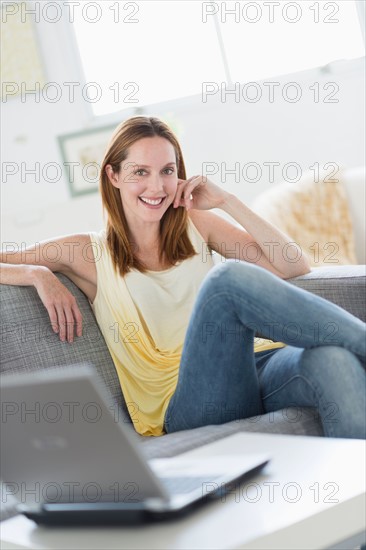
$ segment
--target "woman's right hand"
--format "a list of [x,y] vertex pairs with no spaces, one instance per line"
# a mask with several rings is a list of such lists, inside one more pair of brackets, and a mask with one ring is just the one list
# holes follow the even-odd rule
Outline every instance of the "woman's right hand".
[[43,266],[36,266],[33,279],[35,287],[42,302],[47,309],[54,332],[58,333],[62,342],[66,340],[70,343],[74,341],[74,327],[77,336],[82,336],[82,316],[74,296],[58,279],[51,270]]

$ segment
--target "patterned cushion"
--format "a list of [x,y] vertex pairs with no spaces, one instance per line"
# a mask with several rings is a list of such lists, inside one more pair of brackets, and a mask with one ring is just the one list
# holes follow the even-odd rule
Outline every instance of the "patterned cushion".
[[283,182],[265,191],[255,198],[251,206],[252,210],[287,234],[305,251],[313,268],[332,263],[339,265],[357,264],[354,229],[352,221],[349,201],[344,183],[344,169],[342,166],[333,178],[329,178],[329,171],[320,170],[319,182],[314,181],[314,173],[310,170],[304,173],[298,182]]

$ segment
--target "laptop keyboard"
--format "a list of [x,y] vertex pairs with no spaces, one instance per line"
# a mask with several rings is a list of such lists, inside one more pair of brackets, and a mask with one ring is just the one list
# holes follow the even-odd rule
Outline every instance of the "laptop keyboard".
[[213,479],[208,477],[160,477],[160,480],[170,494],[185,494],[197,489],[202,489],[202,495],[206,494],[213,488],[212,485],[216,488],[220,488],[220,484],[215,480],[219,479],[218,477]]

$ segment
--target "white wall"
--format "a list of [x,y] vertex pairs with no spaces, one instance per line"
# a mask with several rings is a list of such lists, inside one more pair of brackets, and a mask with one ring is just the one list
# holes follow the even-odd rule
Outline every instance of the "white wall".
[[[179,135],[189,176],[201,172],[206,162],[224,163],[231,170],[239,161],[241,170],[246,163],[257,162],[264,171],[258,183],[244,181],[236,182],[234,175],[228,175],[225,183],[221,171],[211,178],[249,204],[259,192],[282,180],[281,169],[288,163],[297,162],[304,172],[317,161],[321,164],[332,162],[349,167],[365,164],[364,107],[364,58],[356,60],[337,62],[328,66],[328,72],[317,69],[270,79],[279,83],[273,104],[268,101],[268,89],[261,83],[263,98],[255,104],[242,99],[236,104],[231,94],[221,103],[219,94],[203,103],[200,96],[150,107],[146,113],[176,118],[179,126]],[[98,194],[71,199],[66,177],[55,183],[45,181],[35,182],[33,177],[28,175],[22,184],[20,172],[1,183],[2,212],[1,243],[13,242],[29,244],[53,236],[102,228],[103,222],[101,205]],[[94,126],[120,122],[121,116],[115,115],[94,121],[88,103],[69,103],[66,98],[56,103],[49,103],[41,98],[38,104],[32,95],[23,104],[18,96],[2,104],[2,163],[25,163],[28,169],[38,161],[42,167],[49,162],[63,163],[58,146],[57,136]],[[72,38],[65,26],[55,24],[50,27],[41,22],[36,26],[45,63],[47,80],[60,83],[80,80],[80,67],[74,54]],[[323,86],[330,82],[336,82],[340,89],[335,96],[339,103],[315,103],[313,92],[308,88],[318,81],[322,99],[333,90],[323,91]],[[302,99],[296,103],[285,101],[279,91],[287,82],[297,82],[302,91]],[[280,162],[280,169],[276,169],[274,182],[270,183],[264,162]]]

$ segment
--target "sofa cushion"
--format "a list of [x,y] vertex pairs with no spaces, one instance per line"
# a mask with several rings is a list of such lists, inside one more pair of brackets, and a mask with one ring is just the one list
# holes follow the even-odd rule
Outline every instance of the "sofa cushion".
[[87,362],[93,364],[109,390],[116,406],[118,406],[121,414],[120,418],[125,422],[131,422],[121,390],[114,364],[85,295],[65,275],[57,274],[58,278],[76,297],[83,319],[83,337],[76,337],[73,343],[61,342],[59,336],[53,332],[48,314],[34,287],[21,287],[0,285],[1,317],[0,329],[2,346],[1,355],[1,373],[21,373]]
[[158,437],[145,437],[138,434],[144,452],[147,458],[170,457],[212,442],[239,432],[250,432],[273,433],[295,435],[323,436],[324,434],[316,409],[300,407],[291,407],[256,417],[231,421],[225,424],[205,426],[191,430],[185,430]]
[[315,181],[314,173],[311,169],[304,173],[300,180],[296,182],[283,182],[265,191],[255,198],[251,206],[252,210],[287,234],[295,241],[308,256],[311,266],[316,267],[334,262],[338,265],[357,264],[354,229],[352,222],[348,197],[343,181],[344,177],[344,170],[343,166],[332,178],[328,177],[333,166],[327,166],[327,170],[320,170],[319,181]]
[[288,280],[289,283],[302,288],[312,293],[320,296],[336,304],[360,319],[366,323],[366,265],[345,265],[343,266],[324,266],[312,268],[311,272]]
[[[19,287],[8,285],[0,285],[1,315],[0,327],[2,344],[0,365],[2,373],[18,372],[19,374],[45,368],[54,368],[82,362],[92,362],[109,390],[114,401],[121,410],[120,420],[132,427],[113,362],[85,295],[65,276],[56,274],[60,281],[75,295],[83,317],[84,334],[72,344],[60,342],[58,335],[52,331],[47,311],[40,300],[34,287]],[[145,437],[135,434],[147,458],[172,456],[240,431],[262,432],[321,436],[323,432],[314,408],[289,408],[257,417],[173,433],[159,437]],[[311,273],[287,280],[288,284],[293,284],[330,300],[364,321],[366,316],[365,290],[366,277],[365,266],[351,266],[313,268]],[[1,501],[1,519],[11,517],[15,512],[13,500],[9,498]]]

